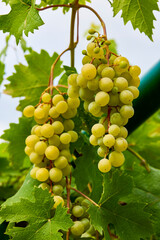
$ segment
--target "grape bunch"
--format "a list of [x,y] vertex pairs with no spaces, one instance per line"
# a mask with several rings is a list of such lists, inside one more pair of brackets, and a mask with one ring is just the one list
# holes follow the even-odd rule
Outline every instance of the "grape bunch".
[[54,208],[56,208],[58,204],[62,203],[62,207],[64,204],[64,200],[61,196],[63,192],[65,184],[65,176],[69,176],[71,172],[71,164],[70,166],[71,154],[69,148],[71,143],[76,142],[78,138],[77,132],[73,130],[74,128],[74,123],[72,119],[77,113],[77,108],[80,104],[80,100],[76,98],[76,105],[74,99],[70,98],[64,98],[63,94],[57,94],[52,97],[48,92],[43,92],[40,103],[35,107],[30,105],[24,108],[23,112],[24,116],[29,117],[34,117],[37,124],[31,129],[31,135],[28,136],[25,141],[26,145],[25,149],[25,153],[28,155],[30,160],[34,165],[30,173],[31,177],[41,182],[39,186],[43,189],[48,189],[54,196]]
[[100,157],[102,157],[98,164],[98,168],[101,172],[105,173],[110,171],[111,167],[119,167],[125,162],[125,158],[122,152],[126,150],[128,146],[126,138],[128,134],[128,130],[124,127],[130,118],[134,115],[134,111],[132,103],[139,95],[138,87],[140,83],[139,76],[142,70],[136,65],[132,67],[126,57],[119,56],[110,51],[108,46],[111,42],[106,41],[105,37],[98,34],[98,37],[94,36],[95,31],[90,30],[88,39],[93,39],[87,46],[87,50],[81,51],[85,55],[82,60],[83,66],[79,75],[71,74],[68,80],[69,87],[68,92],[69,97],[77,99],[79,96],[84,102],[84,108],[86,112],[88,112],[95,117],[99,119],[99,123],[94,125],[91,130],[92,134],[89,139],[91,144],[94,146],[99,146],[97,152]]

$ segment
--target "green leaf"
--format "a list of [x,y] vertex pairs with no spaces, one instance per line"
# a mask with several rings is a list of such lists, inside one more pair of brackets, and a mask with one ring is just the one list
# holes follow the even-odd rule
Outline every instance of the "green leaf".
[[117,170],[112,174],[104,174],[104,188],[102,196],[100,202],[100,208],[93,205],[91,205],[88,211],[91,218],[91,222],[97,230],[101,233],[104,231],[105,239],[108,239],[108,232],[107,228],[108,224],[113,224],[117,235],[119,236],[121,240],[138,240],[141,238],[149,237],[152,232],[152,227],[150,218],[150,214],[147,213],[143,210],[146,205],[142,203],[133,202],[125,205],[121,204],[121,198],[131,193],[133,188],[133,182],[131,177],[124,174],[120,174]]
[[123,19],[125,25],[130,20],[134,29],[138,28],[140,32],[144,32],[152,41],[153,28],[154,28],[153,24],[153,20],[156,20],[155,15],[154,17],[153,11],[155,10],[159,11],[158,4],[158,0],[144,0],[146,1],[140,0],[113,0],[113,1],[112,5],[114,14],[115,16],[118,12],[122,10],[122,14],[121,16]]
[[[20,105],[18,106],[18,110],[23,110],[25,106],[30,105],[36,105],[39,101],[41,95],[44,90],[48,87],[48,83],[50,74],[51,66],[58,56],[59,55],[55,52],[51,58],[48,53],[46,51],[42,50],[40,54],[37,53],[33,51],[28,55],[25,56],[28,66],[27,66],[20,64],[15,66],[16,73],[12,73],[14,74],[7,79],[10,81],[10,84],[6,85],[5,93],[10,95],[13,97],[18,97],[25,96],[25,99],[21,100],[20,101]],[[63,70],[60,66],[62,62],[60,61],[59,60],[55,67],[54,72],[54,78],[60,75]]]
[[0,85],[2,83],[4,74],[5,74],[5,64],[4,63],[0,61]]
[[42,190],[41,188],[35,188],[34,195],[34,201],[25,198],[21,198],[19,202],[13,203],[9,206],[5,207],[4,203],[1,212],[1,218],[8,221],[12,223],[24,221],[28,223],[27,227],[24,228],[16,227],[10,224],[10,225],[7,229],[7,234],[13,237],[13,240],[20,240],[24,239],[31,240],[35,240],[39,239],[40,240],[48,239],[62,240],[62,233],[59,232],[59,230],[67,231],[72,225],[72,221],[69,214],[67,214],[67,208],[62,208],[60,204],[56,209],[55,214],[52,218],[51,213],[51,209],[54,203],[53,198],[50,193],[46,190]]
[[3,30],[4,34],[6,31],[15,36],[17,44],[22,36],[23,32],[24,32],[27,37],[28,35],[28,33],[31,32],[33,33],[35,29],[38,29],[38,27],[44,24],[42,20],[39,15],[38,11],[34,8],[34,4],[31,6],[24,2],[18,1],[18,3],[16,4],[11,5],[11,10],[8,14],[0,16],[0,30]]
[[115,40],[113,39],[108,40],[111,42],[111,45],[109,45],[109,49],[110,51],[116,53],[114,54],[118,54],[117,51],[117,45]]

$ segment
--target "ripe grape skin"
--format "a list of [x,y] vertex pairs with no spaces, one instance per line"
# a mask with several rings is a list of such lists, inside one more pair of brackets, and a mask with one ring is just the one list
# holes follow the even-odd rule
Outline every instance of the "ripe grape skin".
[[82,74],[79,74],[77,78],[77,84],[79,87],[86,88],[87,86],[87,81],[83,76]]
[[66,167],[68,163],[67,158],[63,156],[59,156],[54,162],[55,167],[60,168],[58,169],[62,169]]
[[78,236],[82,235],[82,234],[84,231],[84,227],[83,223],[82,223],[79,221],[75,221],[73,226],[71,228],[71,233],[76,236]]
[[89,90],[94,91],[98,89],[99,85],[99,76],[97,76],[97,77],[92,80],[91,80],[87,82],[87,86]]
[[97,140],[99,140],[93,135],[91,135],[89,139],[90,143],[94,146],[97,146],[98,144]]
[[41,168],[37,167],[33,167],[30,172],[30,176],[34,179],[36,179],[36,172]]
[[126,89],[129,90],[131,93],[132,91],[133,97],[134,99],[138,98],[139,94],[139,91],[137,87],[133,86],[130,86]]
[[72,210],[72,213],[74,216],[79,218],[80,217],[84,214],[84,210],[82,206],[78,205],[76,206],[74,206]]
[[94,53],[94,50],[96,46],[96,44],[92,42],[90,42],[87,46],[87,53],[89,56],[90,57],[91,56],[92,57]]
[[38,188],[42,188],[44,191],[46,189],[50,190],[50,186],[46,183],[41,183],[38,187]]
[[79,87],[69,86],[67,93],[70,98],[78,98],[79,96]]
[[71,172],[71,166],[69,164],[64,168],[62,170],[64,176],[69,176]]
[[68,135],[69,133],[71,137],[71,142],[76,142],[78,140],[78,136],[77,132],[73,131],[68,131]]
[[49,173],[47,169],[45,168],[41,168],[37,170],[36,175],[36,179],[39,181],[43,182],[47,180],[49,176]]
[[105,128],[102,124],[98,123],[96,124],[94,124],[91,130],[93,135],[98,138],[104,135],[105,133]]
[[53,193],[56,195],[61,195],[63,191],[63,189],[62,185],[54,185],[53,188]]
[[30,156],[29,155],[34,151],[34,149],[27,146],[26,145],[24,152],[25,150],[26,155]]
[[123,124],[124,120],[120,114],[121,113],[113,113],[111,116],[110,120],[111,124],[114,124],[120,126]]
[[58,158],[59,154],[59,149],[55,146],[48,146],[45,151],[45,153],[46,157],[50,160],[56,160],[54,159]]
[[45,116],[45,110],[44,112],[43,108],[41,108],[40,106],[36,108],[34,112],[34,116],[38,119],[43,119]]
[[90,222],[89,219],[85,218],[84,218],[80,220],[84,227],[84,231],[87,231],[88,230],[90,226]]
[[124,127],[122,125],[120,128],[120,134],[119,132],[118,137],[120,137],[127,138],[128,134],[128,130]]
[[66,144],[70,143],[71,141],[71,135],[67,133],[63,133],[60,135],[60,139],[61,143]]
[[74,123],[71,119],[68,119],[63,122],[64,128],[65,131],[69,131],[74,129],[75,124]]
[[114,136],[110,134],[106,134],[103,138],[103,141],[104,145],[110,148],[115,144],[115,140]]
[[113,68],[109,67],[105,67],[101,72],[101,74],[102,78],[106,77],[112,79],[114,78],[115,74],[115,72]]
[[102,78],[101,78],[99,82],[99,87],[102,91],[107,92],[111,91],[113,87],[113,82],[110,78],[106,77]]
[[75,200],[75,203],[78,204],[82,205],[81,204],[81,203],[85,198],[81,196],[79,198],[78,196]]
[[97,73],[96,68],[93,64],[88,63],[84,65],[83,66],[81,70],[81,72],[83,76],[86,80],[91,80],[95,78]]
[[61,170],[57,168],[53,167],[55,168],[51,168],[49,172],[49,176],[52,181],[55,182],[59,182],[62,178],[63,175]]
[[63,118],[68,119],[75,117],[77,113],[77,109],[75,108],[68,108],[68,110],[64,113],[62,114]]
[[98,74],[101,75],[102,70],[107,67],[107,64],[100,64],[97,69]]
[[35,109],[34,106],[30,105],[26,106],[23,110],[23,115],[26,117],[33,117]]
[[131,66],[129,69],[129,73],[130,73],[132,77],[138,77],[140,74],[141,72],[141,68],[140,70],[139,66],[135,65],[136,66]]
[[44,154],[47,147],[47,144],[45,143],[46,142],[40,141],[36,143],[34,147],[35,152],[40,155],[43,155]]
[[108,152],[108,148],[105,146],[100,146],[97,151],[97,154],[101,157],[105,157],[105,156]]
[[101,91],[97,93],[95,97],[95,102],[101,106],[106,106],[109,102],[110,98],[108,93]]
[[123,153],[115,151],[114,151],[110,153],[109,156],[109,161],[110,161],[112,166],[117,167],[118,167],[122,166],[125,160]]
[[59,101],[56,105],[56,110],[58,113],[62,113],[61,114],[66,112],[68,108],[68,104],[64,101]]
[[48,124],[43,124],[45,125],[41,126],[41,132],[42,136],[47,137],[45,138],[49,138],[52,137],[54,133],[54,129],[52,125]]
[[[121,73],[127,71],[127,70],[129,66],[128,58],[127,60],[125,57],[120,56],[118,57],[114,60],[114,68],[116,72],[117,73]],[[125,68],[121,68],[119,65],[121,64],[119,63],[123,61],[126,62],[126,67]]]
[[58,135],[53,135],[52,137],[48,139],[49,146],[50,145],[52,145],[58,147],[60,144],[60,139]]
[[43,136],[41,134],[41,126],[37,125],[36,126],[34,130],[34,134],[38,136],[39,137]]
[[56,110],[56,107],[54,105],[51,109],[50,107],[49,114],[52,118],[55,118],[59,117],[60,113],[59,114]]
[[120,132],[120,127],[117,125],[114,124],[110,126],[108,130],[108,133],[113,135],[114,137],[118,136],[118,135]]
[[85,88],[80,88],[79,91],[79,95],[82,100],[89,101],[93,99],[93,91],[92,91],[87,88],[83,89]]
[[119,137],[118,137],[115,142],[114,149],[118,152],[122,152],[126,150],[128,146],[128,144],[125,138]]
[[123,118],[129,118],[133,117],[134,113],[134,110],[132,106],[128,105],[123,105],[120,109],[120,113]]
[[30,135],[26,138],[25,142],[28,147],[33,148],[36,143],[40,140],[38,136],[34,135]]
[[61,101],[64,101],[64,97],[60,94],[56,94],[52,99],[52,103],[56,106],[57,103]]
[[84,65],[91,62],[92,58],[91,60],[91,57],[87,56],[84,56],[82,60],[82,64]]
[[77,80],[78,74],[70,74],[68,78],[68,84],[73,86],[77,86]]
[[69,151],[65,149],[60,152],[60,156],[62,156],[66,157],[69,162],[71,158],[71,155]]
[[104,158],[100,160],[98,164],[98,169],[103,173],[109,172],[111,169],[111,164],[109,160],[105,158]]
[[128,81],[124,78],[123,77],[119,77],[115,79],[114,82],[114,86],[117,87],[119,92],[123,91],[123,90],[127,89],[128,85]]
[[120,101],[124,104],[130,105],[128,104],[132,103],[133,99],[133,95],[131,91],[127,90],[123,90],[120,94]]
[[61,134],[63,132],[64,128],[63,124],[59,121],[56,121],[52,123],[52,124],[54,131],[55,134]]
[[93,115],[96,114],[98,114],[101,110],[101,108],[99,104],[98,104],[94,101],[90,103],[88,107],[89,112]]
[[51,100],[51,95],[48,93],[44,93],[42,96],[42,101],[45,103],[49,103]]
[[29,157],[31,162],[35,164],[36,164],[40,163],[43,159],[44,155],[40,155],[35,152],[31,152],[31,153]]
[[70,96],[67,100],[68,106],[71,108],[78,108],[80,104],[80,99],[78,98],[70,98]]
[[53,206],[53,208],[55,208],[56,209],[59,204],[62,204],[62,208],[64,205],[64,201],[62,197],[58,196],[54,196],[54,202],[55,202]]

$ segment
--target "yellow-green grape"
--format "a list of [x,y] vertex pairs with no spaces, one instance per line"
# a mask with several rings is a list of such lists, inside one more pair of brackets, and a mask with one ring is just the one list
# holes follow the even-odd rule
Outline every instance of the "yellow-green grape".
[[123,125],[124,120],[122,116],[121,117],[120,113],[113,113],[110,118],[111,125],[112,124],[114,124],[119,126]]
[[71,233],[75,236],[81,236],[82,235],[84,231],[84,227],[83,223],[82,223],[79,221],[75,221],[73,226],[71,228]]
[[69,133],[67,134],[70,134],[71,138],[71,142],[76,142],[78,140],[78,136],[77,132],[71,130],[67,132]]
[[92,57],[94,54],[94,50],[96,46],[96,44],[92,42],[88,44],[87,47],[87,54]]
[[132,106],[128,105],[123,105],[120,109],[120,113],[123,118],[129,118],[133,117],[134,113],[134,110]]
[[31,162],[35,164],[36,164],[40,163],[43,159],[44,155],[40,155],[35,152],[31,152],[31,154],[29,156]]
[[89,219],[85,218],[84,218],[80,220],[84,227],[84,231],[87,231],[88,230],[90,226],[90,222]]
[[124,127],[128,122],[128,118],[124,118],[123,125]]
[[115,142],[114,149],[118,152],[122,152],[126,150],[128,146],[128,143],[125,138],[121,137],[118,137]]
[[68,144],[66,144],[60,143],[59,148],[59,150],[64,150],[64,149],[68,150],[70,146],[69,142]]
[[119,97],[120,95],[120,100],[123,104],[127,104],[128,105],[132,103],[133,99],[133,95],[131,91],[127,90],[123,90],[120,94]]
[[83,65],[82,70],[81,68],[81,72],[83,76],[86,80],[91,80],[95,78],[97,73],[96,68],[93,64],[88,63],[88,64]]
[[61,170],[57,168],[53,167],[55,168],[51,168],[49,172],[49,176],[52,181],[55,182],[59,182],[62,178],[63,175]]
[[117,87],[119,92],[123,91],[123,90],[127,89],[128,85],[128,81],[124,78],[123,77],[119,77],[115,79],[114,82],[114,86]]
[[26,146],[24,150],[27,156],[28,154],[28,156],[35,150],[33,148]]
[[135,77],[133,78],[132,78],[129,84],[129,86],[134,86],[138,88],[140,84],[140,78],[139,77]]
[[58,158],[59,154],[59,149],[55,146],[48,146],[46,149],[45,153],[46,157],[50,160],[56,160],[54,159]]
[[54,133],[54,129],[52,125],[48,124],[43,124],[45,125],[41,126],[41,132],[42,136],[47,137],[45,138],[49,138],[52,137]]
[[96,47],[94,50],[94,52],[93,57],[97,59],[103,59],[104,57],[104,52],[102,48]]
[[54,185],[53,188],[53,193],[56,195],[61,195],[63,191],[63,189],[62,185]]
[[110,126],[108,130],[108,133],[114,136],[115,137],[119,135],[120,133],[120,127],[117,125],[114,124]]
[[[92,235],[90,233],[86,232],[84,232],[81,236],[81,238],[84,238],[87,239],[85,238],[92,239]],[[104,240],[104,239],[103,238],[103,240]]]
[[119,105],[120,100],[119,99],[119,94],[114,94],[111,92],[109,93],[110,99],[108,105],[111,106],[115,106]]
[[123,153],[115,151],[114,151],[110,153],[109,156],[109,160],[112,166],[117,167],[118,167],[122,166],[125,160],[125,158],[123,154]]
[[102,70],[107,67],[107,64],[100,64],[97,69],[98,75],[101,75]]
[[64,176],[69,176],[71,172],[71,166],[69,164],[64,168],[62,170]]
[[60,113],[56,111],[56,107],[54,105],[51,109],[50,107],[49,114],[52,118],[56,118],[59,117]]
[[85,198],[81,196],[79,198],[78,196],[75,200],[75,204],[80,204],[80,206],[82,202]]
[[45,103],[49,103],[51,100],[51,95],[48,93],[44,93],[42,96],[42,101]]
[[60,139],[58,135],[53,135],[52,137],[48,139],[49,146],[50,145],[52,145],[58,147],[60,144]]
[[98,139],[93,135],[91,135],[89,139],[90,142],[93,146],[97,146],[98,144]]
[[61,114],[66,112],[68,108],[68,104],[64,101],[61,101],[57,103],[56,107],[56,111],[59,113],[61,113]]
[[86,55],[87,56],[84,56],[82,60],[82,64],[84,65],[91,62],[92,58]]
[[99,123],[103,125],[106,130],[108,129],[108,121],[105,115],[104,117],[100,118]]
[[91,29],[88,30],[88,33],[92,35],[96,33],[96,30],[95,30],[91,28]]
[[111,163],[108,159],[104,158],[100,160],[98,164],[98,168],[100,172],[101,171],[103,173],[109,172],[111,169]]
[[105,146],[103,142],[103,137],[97,139],[99,140],[97,141],[99,146],[103,146],[104,147]]
[[35,152],[40,155],[43,155],[44,154],[47,147],[47,145],[44,141],[40,141],[36,143],[34,147]]
[[134,99],[138,98],[139,94],[139,91],[137,87],[133,86],[130,86],[126,89],[129,90],[131,93],[132,91],[133,97]]
[[111,91],[113,87],[113,82],[110,78],[106,77],[102,78],[101,78],[99,82],[99,87],[102,91],[107,92]]
[[98,138],[103,136],[105,133],[105,128],[102,124],[98,123],[96,124],[94,124],[91,130],[92,134],[96,137]]
[[77,78],[77,84],[79,87],[86,88],[87,86],[87,81],[83,76],[82,74],[79,74]]
[[64,130],[67,131],[73,130],[75,125],[73,121],[70,119],[66,119],[68,120],[64,120],[63,124],[64,126]]
[[37,167],[41,168],[46,167],[47,163],[44,158],[43,162],[41,162],[33,165],[36,167]]
[[81,217],[84,213],[84,210],[82,206],[78,205],[77,205],[73,207],[72,212],[73,216],[77,217],[77,218]]
[[33,167],[30,172],[30,176],[34,179],[36,179],[36,172],[41,168],[37,167]]
[[114,62],[114,61],[117,57],[115,55],[111,55],[110,60],[109,58],[109,63],[111,66]]
[[68,163],[67,158],[63,156],[59,156],[54,162],[55,167],[60,168],[58,169],[62,169],[66,167]]
[[99,85],[99,76],[96,77],[96,78],[87,82],[87,86],[89,90],[94,91],[98,89]]
[[118,88],[117,87],[113,87],[112,90],[112,94],[117,94],[118,92]]
[[71,158],[71,156],[70,151],[65,149],[60,152],[60,156],[62,156],[66,157],[69,162]]
[[82,100],[89,101],[93,99],[93,92],[87,88],[80,88],[79,91],[79,95]]
[[89,112],[94,116],[94,115],[99,113],[101,111],[101,107],[98,103],[94,102],[91,102],[88,107]]
[[56,185],[60,185],[64,188],[66,186],[66,182],[65,178],[62,178],[60,181],[55,183]]
[[[129,62],[128,62],[127,58],[120,56],[121,57],[117,57],[114,61],[114,68],[117,73],[121,73],[127,71],[129,66]],[[123,63],[123,69],[120,64],[122,61]],[[124,68],[124,63],[126,63],[125,67]]]
[[109,67],[105,67],[101,72],[101,74],[102,78],[106,77],[112,79],[115,77],[115,72],[113,68]]
[[103,91],[101,91],[97,93],[95,97],[95,102],[101,106],[106,106],[109,102],[110,98],[109,94]]
[[41,119],[39,119],[34,116],[34,118],[36,122],[36,123],[41,124],[43,124],[47,121],[48,117],[48,116],[45,117]]
[[71,108],[78,108],[80,104],[80,99],[78,98],[70,98],[70,96],[67,100],[68,106]]
[[26,138],[25,142],[28,147],[33,148],[36,143],[40,140],[38,136],[34,135],[30,135]]
[[140,75],[141,71],[140,67],[136,65],[135,66],[131,66],[129,69],[130,76],[131,75],[134,79],[134,77],[138,77]]
[[103,115],[103,112],[101,111],[95,114],[94,115],[94,116],[99,118],[100,117]]
[[41,137],[41,126],[36,125],[35,129],[34,130],[34,134],[38,136],[39,137]]
[[46,189],[50,190],[50,186],[46,183],[41,183],[38,187],[38,188],[42,188],[44,191]]
[[85,111],[88,112],[88,107],[90,103],[91,102],[85,101],[84,100],[83,106]]
[[29,105],[25,107],[23,111],[23,115],[26,117],[33,117],[35,109],[34,106],[30,105]]
[[71,135],[68,133],[63,133],[60,135],[60,139],[61,143],[66,144],[70,143],[71,141]]
[[75,117],[77,113],[77,109],[75,108],[70,108],[70,106],[66,112],[62,114],[63,118],[68,119]]
[[31,130],[31,135],[36,135],[35,132],[35,130],[38,125],[34,125]]
[[35,110],[34,113],[35,118],[39,119],[43,119],[45,117],[45,113],[44,109],[39,106],[39,108],[38,106]]
[[79,87],[71,86],[69,86],[67,93],[70,98],[78,98],[79,96]]
[[51,104],[49,103],[44,104],[46,103],[42,104],[40,107],[44,110],[45,114],[45,116],[48,116],[49,110],[51,106]]
[[105,146],[100,146],[97,151],[97,154],[101,157],[105,157],[105,156],[108,152],[108,148]]
[[[100,60],[97,58],[95,58],[92,63],[92,64],[97,68],[100,63],[101,65],[101,60]],[[103,55],[102,58],[104,58],[104,57]],[[101,56],[99,57],[101,58]],[[97,57],[97,56],[96,55],[96,57]],[[104,60],[105,60],[106,59],[104,59]]]
[[41,168],[37,170],[36,175],[36,179],[39,181],[43,182],[47,180],[49,176],[49,173],[47,169],[45,168]]
[[64,128],[63,124],[59,121],[55,121],[55,123],[54,121],[52,125],[53,127],[55,135],[56,134],[61,134],[63,132]]
[[114,136],[110,134],[106,134],[103,138],[103,141],[104,145],[110,148],[115,144],[115,140]]
[[120,128],[120,134],[119,132],[118,137],[120,137],[127,138],[128,134],[128,130],[124,127],[122,125]]
[[64,97],[60,94],[56,94],[52,99],[52,103],[56,106],[58,102],[63,101],[64,101]]
[[70,76],[69,74],[68,80],[68,84],[73,86],[77,86],[77,78],[78,74],[71,74]]
[[55,202],[53,206],[53,208],[55,208],[56,209],[59,204],[61,204],[63,208],[64,204],[64,201],[62,197],[58,196],[54,196],[54,202]]

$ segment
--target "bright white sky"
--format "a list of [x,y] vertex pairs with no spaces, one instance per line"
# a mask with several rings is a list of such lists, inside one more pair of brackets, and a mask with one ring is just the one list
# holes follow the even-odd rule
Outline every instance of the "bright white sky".
[[[135,64],[140,66],[142,71],[142,75],[146,73],[160,58],[160,16],[159,12],[154,12],[157,20],[153,22],[155,27],[153,37],[154,42],[151,42],[148,37],[136,30],[134,31],[130,23],[124,26],[123,21],[120,17],[121,13],[113,18],[113,12],[107,0],[92,0],[92,4],[89,4],[99,13],[106,23],[108,36],[109,39],[115,39],[118,46],[118,53],[128,58],[131,64]],[[54,51],[61,53],[64,49],[68,47],[69,39],[70,13],[65,14],[64,16],[61,9],[54,11],[50,10],[42,11],[40,14],[45,24],[35,31],[35,34],[29,34],[27,41],[28,46],[30,46],[36,51],[40,52],[41,48],[47,50],[51,56]],[[13,99],[9,96],[2,94],[0,96],[0,136],[3,132],[3,130],[8,128],[10,122],[18,122],[18,119],[21,115],[21,113],[16,111],[16,107],[18,104],[18,99]],[[76,61],[75,65],[79,72],[81,68],[81,61],[82,57],[81,50],[85,48],[87,42],[84,37],[84,32],[89,28],[91,23],[99,24],[98,19],[88,9],[80,9],[80,42],[76,50]],[[17,51],[14,36],[10,44],[10,48],[7,54],[6,62],[7,66],[6,71],[6,77],[10,75],[14,70],[13,66],[19,62],[25,63],[22,53],[18,47]],[[0,2],[0,15],[8,13],[10,11],[10,7],[6,6],[5,3]],[[64,61],[64,65],[70,65],[70,57],[68,52],[61,59]],[[4,40],[6,35],[0,31],[0,51],[4,46]],[[1,94],[4,88],[3,85],[0,89]]]

